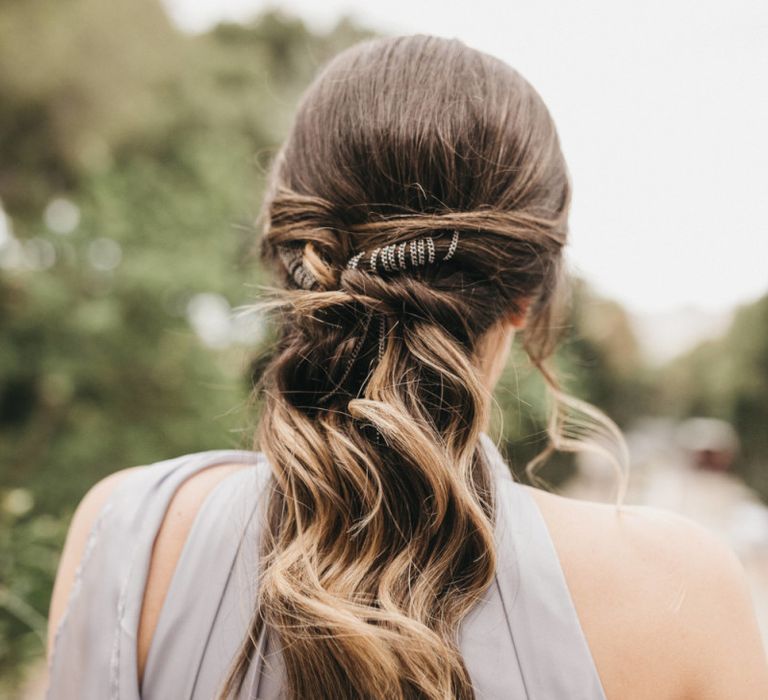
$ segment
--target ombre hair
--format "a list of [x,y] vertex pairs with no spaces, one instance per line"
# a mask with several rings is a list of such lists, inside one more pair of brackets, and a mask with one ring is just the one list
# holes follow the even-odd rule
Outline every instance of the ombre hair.
[[[458,645],[458,623],[490,586],[496,568],[493,482],[479,438],[491,404],[480,373],[480,354],[489,332],[511,316],[525,314],[522,345],[547,382],[554,401],[548,450],[580,448],[586,433],[568,428],[565,408],[579,408],[615,438],[616,426],[596,409],[563,393],[547,362],[557,344],[564,287],[563,258],[571,189],[555,126],[538,92],[512,67],[455,39],[416,35],[365,41],[337,55],[320,73],[304,95],[288,137],[274,161],[264,204],[260,253],[279,283],[262,305],[273,310],[280,338],[255,391],[265,399],[255,442],[272,464],[267,526],[262,543],[258,595],[251,630],[232,668],[222,696],[236,695],[255,652],[255,641],[265,625],[278,636],[284,661],[288,697],[296,699],[466,699],[475,697]],[[461,233],[460,246],[441,264],[374,272],[364,265],[347,267],[348,260],[363,251],[431,236],[439,260],[445,258],[455,230]],[[375,318],[385,329],[380,358]]]

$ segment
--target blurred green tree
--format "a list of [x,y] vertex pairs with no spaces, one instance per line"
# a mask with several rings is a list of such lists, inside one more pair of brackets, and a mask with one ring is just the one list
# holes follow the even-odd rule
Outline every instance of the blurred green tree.
[[[551,363],[565,391],[596,406],[623,428],[628,427],[632,421],[654,407],[654,389],[653,378],[644,362],[627,314],[621,306],[596,294],[583,279],[571,279],[570,297],[561,332],[561,342]],[[524,466],[544,448],[547,442],[545,427],[550,406],[543,380],[526,356],[521,344],[516,339],[511,357],[497,388],[496,397],[499,409],[493,417],[503,426],[504,448],[515,473],[521,481],[528,481]],[[536,472],[539,477],[556,487],[574,473],[573,453],[556,453]]]
[[731,423],[739,435],[742,449],[733,467],[768,503],[768,381],[768,294],[752,303],[743,305],[736,312],[728,330],[722,338],[705,342],[663,368],[659,381],[661,405],[679,417],[704,415],[719,418]]
[[14,0],[0,8],[0,199],[13,227],[0,242],[0,521],[0,695],[17,681],[25,663],[43,653],[40,642],[58,553],[72,509],[91,483],[116,469],[202,449],[249,446],[251,417],[247,411],[246,355],[258,339],[252,329],[227,326],[229,307],[247,302],[261,276],[250,255],[265,163],[284,136],[296,99],[320,63],[345,46],[371,34],[344,20],[326,34],[310,33],[301,21],[268,11],[246,26],[222,25],[200,36],[186,36],[172,28],[157,0],[119,2]]

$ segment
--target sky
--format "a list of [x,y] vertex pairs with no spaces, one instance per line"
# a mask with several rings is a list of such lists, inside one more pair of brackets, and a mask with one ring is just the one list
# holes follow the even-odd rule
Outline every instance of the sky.
[[421,32],[459,38],[469,45],[497,56],[516,67],[539,91],[554,117],[574,185],[569,252],[570,268],[586,277],[598,293],[620,300],[632,313],[653,314],[688,308],[715,315],[768,292],[768,4],[763,0],[643,0],[475,0],[461,3],[442,0],[367,2],[356,0],[288,0],[266,3],[257,0],[164,0],[172,19],[185,31],[202,31],[221,19],[246,20],[267,7],[276,7],[301,17],[315,30],[329,29],[343,13],[380,32],[393,34]]

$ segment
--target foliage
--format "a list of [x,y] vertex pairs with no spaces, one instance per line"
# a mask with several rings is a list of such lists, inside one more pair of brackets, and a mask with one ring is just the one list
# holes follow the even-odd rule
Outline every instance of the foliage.
[[33,498],[29,489],[6,490],[0,506],[0,656],[3,662],[0,678],[0,697],[12,697],[12,689],[22,680],[26,661],[38,658],[43,650],[46,631],[46,620],[42,611],[47,609],[52,583],[69,518],[69,512],[58,515],[32,514]]
[[[248,302],[261,278],[251,256],[264,164],[285,133],[297,97],[319,64],[343,47],[369,34],[344,20],[327,35],[311,34],[300,21],[269,11],[247,26],[221,26],[203,36],[185,36],[172,29],[156,0],[118,2],[28,0],[4,3],[0,17],[0,199],[13,224],[13,236],[0,251],[0,525],[0,683],[14,684],[25,662],[42,654],[40,639],[58,554],[73,508],[91,484],[114,470],[208,448],[250,446],[251,417],[245,409],[247,356],[254,338],[207,347],[189,325],[190,306],[203,295],[230,306]],[[23,514],[14,509],[19,498],[26,503]]]

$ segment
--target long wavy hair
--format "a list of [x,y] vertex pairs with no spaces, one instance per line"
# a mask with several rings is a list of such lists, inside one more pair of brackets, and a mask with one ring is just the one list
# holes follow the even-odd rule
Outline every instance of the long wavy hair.
[[[264,400],[256,441],[273,469],[256,604],[251,630],[231,670],[222,696],[233,696],[242,684],[264,624],[278,636],[285,665],[288,698],[300,699],[470,699],[475,695],[457,643],[459,622],[492,583],[495,567],[493,484],[479,438],[486,423],[490,400],[480,372],[480,355],[490,331],[512,315],[526,315],[522,344],[562,405],[569,401],[545,363],[556,346],[570,193],[569,178],[553,121],[538,92],[512,67],[455,39],[416,35],[365,41],[337,55],[320,73],[304,95],[288,137],[274,161],[264,204],[260,254],[279,280],[265,303],[274,313],[280,338],[256,390]],[[431,236],[437,261],[446,257],[456,231],[461,241],[447,261],[386,271],[346,264],[355,254]],[[551,448],[567,448],[577,438],[564,430],[561,413],[555,408],[550,426]]]

